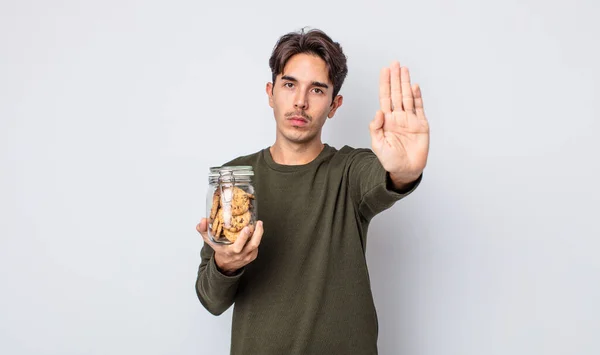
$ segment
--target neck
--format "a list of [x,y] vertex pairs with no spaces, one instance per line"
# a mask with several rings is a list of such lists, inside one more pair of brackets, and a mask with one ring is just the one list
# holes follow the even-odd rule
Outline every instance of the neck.
[[325,146],[319,139],[312,142],[303,144],[297,144],[289,142],[282,142],[278,140],[269,149],[273,159],[277,164],[286,165],[302,165],[307,164],[314,160],[319,155]]

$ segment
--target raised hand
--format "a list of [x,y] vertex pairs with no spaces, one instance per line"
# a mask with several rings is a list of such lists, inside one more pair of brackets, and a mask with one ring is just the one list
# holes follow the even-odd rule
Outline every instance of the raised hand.
[[420,88],[417,84],[411,85],[409,70],[405,67],[401,68],[399,62],[393,62],[390,68],[382,68],[380,76],[380,87],[379,91],[380,107],[370,125],[370,129],[372,141],[372,148],[385,170],[389,172],[395,183],[408,183],[417,179],[426,166],[429,148],[429,125],[425,116]]

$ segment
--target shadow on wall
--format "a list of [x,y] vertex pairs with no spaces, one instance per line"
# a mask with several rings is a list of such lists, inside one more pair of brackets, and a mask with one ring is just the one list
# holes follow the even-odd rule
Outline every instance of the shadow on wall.
[[431,331],[431,321],[436,318],[436,313],[448,306],[446,301],[441,304],[431,304],[439,301],[439,292],[443,292],[448,283],[461,280],[451,280],[444,276],[452,277],[453,274],[442,269],[449,264],[460,264],[457,242],[461,233],[472,226],[469,217],[460,211],[465,211],[447,189],[442,181],[435,178],[441,174],[426,169],[422,183],[413,193],[372,219],[368,232],[367,257],[371,286],[378,315],[379,327],[379,349],[381,354],[414,353],[421,351],[428,338],[424,333]]
[[[369,124],[375,114],[375,110],[371,109],[371,105],[364,105],[363,100],[357,100],[350,94],[345,94],[341,93],[344,97],[344,101],[341,107],[337,111],[334,117],[326,121],[323,130],[323,142],[327,143],[339,149],[346,145],[356,148],[371,148],[371,143],[369,128]],[[343,91],[354,92],[360,92],[360,88],[347,87]]]
[[[378,315],[379,329],[378,349],[382,354],[403,353],[414,353],[417,347],[414,339],[418,336],[418,310],[417,305],[420,290],[418,277],[419,273],[419,265],[416,256],[420,254],[419,250],[424,245],[419,240],[420,236],[414,232],[413,225],[420,223],[415,211],[413,216],[397,212],[407,209],[394,206],[391,210],[385,211],[373,219],[368,231],[367,257],[371,286]],[[408,203],[407,200],[398,202]]]

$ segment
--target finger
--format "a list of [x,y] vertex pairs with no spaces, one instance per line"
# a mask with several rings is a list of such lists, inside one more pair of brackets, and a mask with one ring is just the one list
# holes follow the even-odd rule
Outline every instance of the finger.
[[373,120],[369,123],[369,128],[371,135],[372,140],[379,141],[383,136],[384,115],[384,111],[378,110],[380,111],[377,111],[375,116]]
[[199,224],[197,224],[196,229],[201,235],[206,242],[208,239],[208,232],[207,234],[208,223],[206,218],[202,218]]
[[414,84],[412,88],[413,96],[414,96],[415,110],[418,118],[421,119],[427,119],[425,118],[422,95],[420,88],[418,84]]
[[234,243],[230,245],[232,252],[237,254],[241,253],[248,240],[249,239],[251,234],[250,232],[250,228],[247,226],[242,229]]
[[209,245],[210,247],[214,249],[218,247],[215,243],[211,241],[209,237],[207,232],[208,226],[208,221],[206,218],[202,218],[201,222],[196,226],[197,231],[200,233],[205,243]]
[[401,67],[401,76],[402,98],[402,102],[404,110],[408,112],[414,112],[414,101],[412,93],[409,69],[406,67]]
[[262,239],[262,238],[264,231],[263,226],[263,222],[261,221],[257,221],[255,230],[254,231],[249,241],[246,245],[244,249],[245,252],[250,252],[258,248]]
[[245,260],[244,260],[247,264],[253,261],[257,258],[258,254],[258,249],[255,249],[246,254]]
[[381,110],[385,113],[391,112],[390,84],[390,68],[383,68],[380,73],[379,95],[380,105]]
[[390,72],[391,88],[392,111],[401,111],[403,108],[402,103],[403,93],[401,85],[401,74],[400,65],[398,61],[394,61],[391,66]]

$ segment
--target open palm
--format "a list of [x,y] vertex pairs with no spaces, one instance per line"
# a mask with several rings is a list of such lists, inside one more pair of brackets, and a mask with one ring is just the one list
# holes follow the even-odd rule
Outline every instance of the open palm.
[[372,148],[385,170],[409,181],[416,179],[422,172],[427,162],[429,146],[429,125],[424,113],[423,102],[419,86],[411,84],[408,68],[400,66],[399,62],[393,62],[390,68],[385,68],[381,70],[379,95],[381,108],[376,114],[370,125]]

